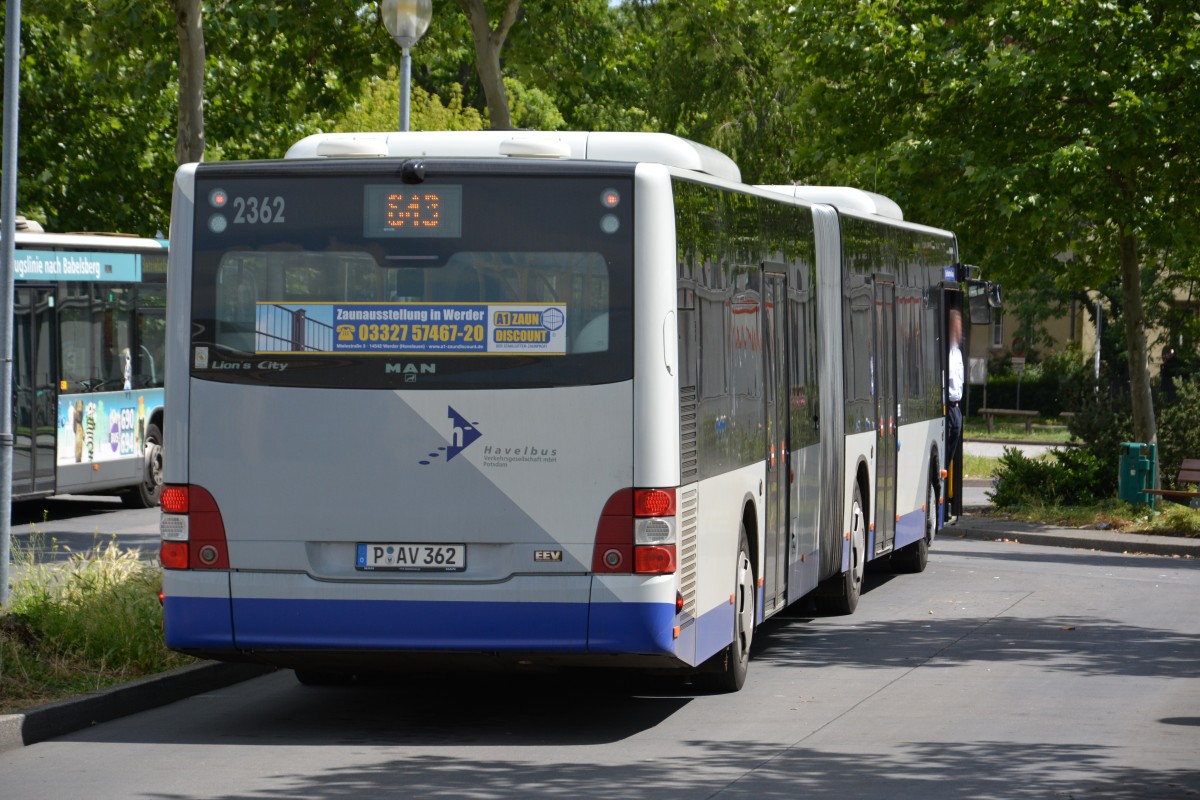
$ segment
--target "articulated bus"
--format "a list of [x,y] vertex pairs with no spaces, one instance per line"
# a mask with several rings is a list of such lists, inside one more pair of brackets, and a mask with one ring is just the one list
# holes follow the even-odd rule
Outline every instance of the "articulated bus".
[[165,625],[169,647],[209,658],[290,666],[306,684],[342,680],[364,672],[479,662],[502,669],[592,665],[680,673],[710,691],[737,691],[745,680],[752,638],[759,623],[806,596],[841,614],[856,609],[866,563],[884,558],[900,571],[920,571],[943,520],[946,321],[949,308],[963,302],[964,274],[952,233],[905,222],[891,200],[857,190],[743,185],[736,164],[714,149],[662,134],[477,132],[333,135],[305,138],[279,161],[187,164],[176,173],[169,270],[166,471],[162,519]]
[[12,494],[16,501],[58,494],[117,493],[129,505],[148,508],[157,504],[162,482],[162,427],[165,355],[167,241],[108,234],[65,234],[18,231],[15,236],[13,369],[14,431]]

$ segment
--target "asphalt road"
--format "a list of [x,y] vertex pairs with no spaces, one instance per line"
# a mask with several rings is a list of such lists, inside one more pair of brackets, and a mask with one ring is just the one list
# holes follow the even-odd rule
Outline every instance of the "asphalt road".
[[157,555],[160,543],[159,522],[159,509],[127,509],[118,497],[65,495],[43,499],[19,502],[12,505],[13,550],[19,557],[23,553],[31,553],[39,562],[65,560],[71,552],[80,553],[115,542],[123,548],[139,550],[149,556]]
[[872,575],[857,614],[849,617],[791,616],[760,628],[746,688],[734,695],[694,696],[687,686],[582,673],[559,676],[400,676],[376,686],[310,689],[281,672],[0,755],[0,795],[6,799],[451,797],[690,798],[1166,798],[1200,795],[1200,561],[943,538],[935,545],[927,572],[914,576]]

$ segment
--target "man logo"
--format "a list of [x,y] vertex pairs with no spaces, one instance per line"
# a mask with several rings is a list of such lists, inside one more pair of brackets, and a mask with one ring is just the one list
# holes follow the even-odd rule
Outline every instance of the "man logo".
[[385,374],[404,374],[407,378],[419,374],[436,374],[436,364],[432,363],[388,363],[385,367]]

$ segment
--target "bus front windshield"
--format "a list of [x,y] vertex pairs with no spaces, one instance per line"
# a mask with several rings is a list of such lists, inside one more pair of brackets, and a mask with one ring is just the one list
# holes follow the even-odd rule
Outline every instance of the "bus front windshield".
[[[426,187],[394,186],[370,175],[278,180],[248,179],[200,172],[197,183],[196,245],[193,261],[193,376],[214,380],[322,387],[383,388],[516,387],[579,385],[628,380],[632,375],[632,182],[627,175],[542,177],[442,176]],[[254,197],[259,221],[267,209],[283,222],[246,222],[248,199]],[[311,197],[335,198],[315,209]]]

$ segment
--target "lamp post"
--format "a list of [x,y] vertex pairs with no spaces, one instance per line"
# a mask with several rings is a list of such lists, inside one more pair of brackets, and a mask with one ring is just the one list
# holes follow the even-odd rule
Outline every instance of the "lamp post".
[[11,519],[11,489],[14,444],[12,407],[13,397],[12,379],[14,296],[15,235],[17,203],[19,69],[20,61],[21,0],[6,0],[3,96],[3,130],[2,177],[0,181],[0,272],[0,611],[8,606],[10,597]]
[[432,0],[381,0],[381,15],[384,24],[389,33],[402,49],[399,130],[409,131],[409,112],[411,69],[410,49],[426,32],[432,16]]

